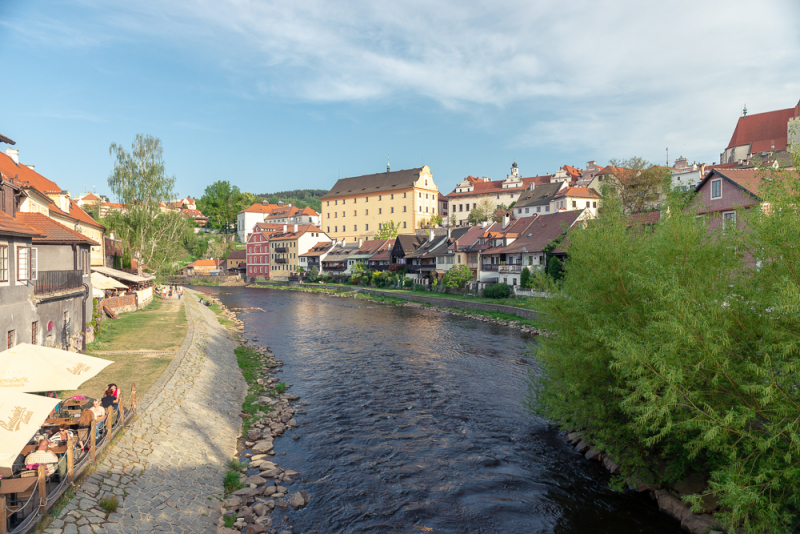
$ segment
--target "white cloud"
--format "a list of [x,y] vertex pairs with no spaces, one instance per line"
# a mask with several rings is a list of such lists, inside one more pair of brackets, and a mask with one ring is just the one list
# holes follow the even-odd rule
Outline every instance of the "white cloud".
[[89,45],[109,39],[160,39],[164,46],[191,52],[207,61],[209,70],[225,70],[248,98],[273,98],[328,103],[422,98],[438,103],[446,109],[479,115],[528,113],[528,126],[511,143],[539,146],[581,147],[622,157],[647,150],[649,145],[673,142],[690,145],[692,150],[719,154],[720,127],[726,137],[744,101],[753,112],[789,107],[800,97],[800,84],[792,67],[800,63],[800,34],[796,30],[800,6],[792,0],[764,0],[756,5],[743,0],[647,2],[632,0],[615,2],[539,0],[471,1],[464,0],[372,2],[364,0],[350,2],[254,0],[147,0],[120,12],[119,2],[87,2],[103,30],[86,43],[66,32],[72,43]]

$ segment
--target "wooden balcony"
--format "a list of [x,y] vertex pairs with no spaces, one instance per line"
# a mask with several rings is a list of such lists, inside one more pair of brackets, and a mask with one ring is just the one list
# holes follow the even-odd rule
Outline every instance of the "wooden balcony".
[[79,270],[67,270],[63,271],[39,271],[37,275],[37,280],[34,280],[34,295],[41,296],[70,291],[72,290],[83,289],[83,273]]

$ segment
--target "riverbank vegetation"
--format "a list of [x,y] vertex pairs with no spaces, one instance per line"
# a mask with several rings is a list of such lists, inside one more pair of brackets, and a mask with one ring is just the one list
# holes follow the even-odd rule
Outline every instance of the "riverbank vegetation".
[[[720,499],[720,511],[715,515],[727,528],[752,533],[788,533],[797,530],[800,505],[800,277],[800,216],[800,178],[796,172],[769,170],[758,188],[763,207],[736,211],[735,219],[698,217],[687,198],[669,198],[667,212],[656,225],[631,225],[620,200],[608,199],[598,220],[572,235],[564,278],[558,286],[543,279],[555,297],[538,301],[546,319],[540,325],[558,336],[540,339],[541,347],[534,354],[543,371],[532,376],[528,407],[535,413],[556,421],[565,429],[580,429],[596,449],[607,451],[620,464],[626,477],[668,484],[697,471],[709,478],[704,495]],[[683,497],[697,503],[701,495]]]

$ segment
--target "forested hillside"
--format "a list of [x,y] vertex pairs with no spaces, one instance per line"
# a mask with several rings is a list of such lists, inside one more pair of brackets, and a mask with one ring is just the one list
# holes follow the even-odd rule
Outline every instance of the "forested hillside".
[[318,212],[321,212],[321,202],[320,198],[328,192],[328,189],[304,189],[300,190],[295,190],[272,193],[265,193],[256,195],[256,201],[268,200],[268,202],[273,204],[281,201],[285,204],[290,204],[302,208],[308,206]]

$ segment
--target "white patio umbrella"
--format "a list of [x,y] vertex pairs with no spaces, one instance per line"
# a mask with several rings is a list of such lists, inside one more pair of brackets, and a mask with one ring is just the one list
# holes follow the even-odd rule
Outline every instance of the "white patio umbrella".
[[106,367],[115,362],[94,357],[47,347],[22,343],[0,353],[0,391],[40,392],[47,391],[75,390],[87,380],[95,376]]
[[45,421],[52,410],[61,400],[14,391],[8,391],[0,390],[0,467],[10,468],[24,447]]

